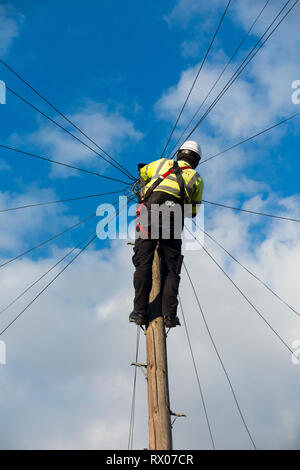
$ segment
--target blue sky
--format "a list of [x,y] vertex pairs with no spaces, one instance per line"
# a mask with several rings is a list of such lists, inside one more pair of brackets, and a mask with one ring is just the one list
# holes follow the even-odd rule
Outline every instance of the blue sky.
[[[225,1],[200,2],[193,0],[155,1],[71,1],[24,1],[0,2],[0,56],[42,94],[83,129],[101,146],[135,174],[137,162],[148,162],[159,157],[225,6]],[[125,364],[116,369],[118,357],[129,357],[134,343],[134,332],[126,323],[132,300],[130,253],[124,242],[103,243],[97,240],[97,244],[68,271],[37,306],[8,332],[5,338],[11,358],[4,372],[6,390],[22,387],[32,396],[27,409],[33,410],[37,401],[41,418],[32,421],[27,415],[28,437],[13,434],[20,424],[11,407],[4,420],[10,430],[3,445],[9,447],[91,448],[111,445],[107,436],[115,437],[116,446],[126,446],[127,406],[130,401],[131,374]],[[205,158],[299,111],[291,99],[293,81],[299,79],[300,44],[298,30],[300,10],[298,4],[295,9],[203,123],[195,135],[201,144]],[[204,199],[295,217],[300,215],[299,186],[298,118],[198,168],[205,181]],[[272,338],[265,339],[258,325],[249,323],[249,336],[244,336],[248,317],[242,320],[237,334],[217,316],[212,321],[242,394],[246,396],[244,405],[261,445],[267,448],[296,448],[300,429],[292,416],[294,404],[281,401],[299,384],[296,372]],[[207,205],[205,209],[205,226],[229,249],[299,309],[298,288],[299,230],[296,225],[232,212]],[[121,189],[123,185],[67,170],[0,149],[0,208]],[[7,103],[0,106],[0,143],[122,179],[124,175],[105,163],[8,92]],[[1,214],[0,254],[3,261],[93,213],[100,202],[112,202],[116,196]],[[233,0],[175,135],[179,135],[265,2]],[[2,271],[4,306],[23,288],[95,228],[96,220],[91,222]],[[211,408],[219,412],[220,420],[216,424],[219,448],[241,448],[249,446],[246,436],[240,435],[238,418],[232,420],[233,407],[226,407],[215,390],[226,386],[215,370],[216,364],[203,346],[202,327],[194,333]],[[241,309],[239,302],[228,293],[229,288],[206,264],[187,253],[187,258],[211,311],[228,314]],[[236,280],[240,281],[262,308],[266,306],[277,316],[271,319],[290,342],[297,338],[298,324],[289,316],[286,324],[280,315],[281,308],[252,284],[221,254],[220,258]],[[228,78],[284,3],[280,0],[272,0],[226,74]],[[68,125],[0,63],[0,80],[69,129]],[[175,439],[178,446],[210,447],[203,424],[198,441],[195,435],[198,424],[192,420],[191,427],[179,425]],[[116,372],[115,376],[105,367],[99,371],[95,355],[106,354],[115,334],[114,325],[121,315],[128,334],[127,339],[117,333],[119,347],[110,358],[109,364]],[[58,418],[67,402],[68,386],[74,391],[74,404],[83,395],[91,403],[81,407],[77,416],[67,407],[65,419],[70,421],[70,428]],[[170,367],[180,384],[173,399],[181,403],[189,370],[176,369],[176,363],[183,365],[175,350]],[[104,380],[112,386],[114,413],[108,414],[109,397],[105,395],[101,404],[96,400],[98,387]],[[266,366],[274,379],[250,400],[252,380],[264,379]],[[192,387],[189,402],[195,404],[190,413],[201,413],[196,391]],[[242,344],[248,352],[239,363],[231,352]],[[144,446],[145,423],[141,417],[137,425],[140,446]],[[43,345],[48,342],[53,331],[58,345],[55,355]],[[190,312],[196,312],[184,280],[183,290]],[[270,389],[276,389],[273,404],[262,408]],[[0,321],[3,326],[31,296]],[[44,385],[57,385],[52,396],[44,395]],[[57,436],[43,426],[50,421],[54,430],[57,419],[59,423]],[[277,363],[289,369],[276,380]],[[123,410],[119,409],[117,384],[122,388]],[[80,381],[82,373],[89,382],[91,390],[87,391]],[[76,348],[80,337],[85,347],[81,358]],[[186,350],[183,333],[176,332],[179,343]],[[232,424],[228,436],[221,435],[228,421]],[[69,315],[71,309],[79,324],[75,328]],[[104,332],[105,340],[99,345],[98,328]],[[83,308],[90,321],[88,326],[80,314]],[[26,405],[20,397],[14,397],[23,411]],[[55,319],[73,332],[54,326]],[[261,344],[255,349],[253,339],[261,336]],[[71,354],[62,367],[61,354]],[[245,363],[251,372],[250,379],[245,376]],[[212,286],[221,292],[219,303]],[[38,360],[34,353],[39,347],[42,351]],[[291,389],[284,388],[282,381],[291,383]],[[50,365],[50,373],[45,372],[45,363]],[[41,372],[46,382],[38,383]],[[265,360],[257,372],[256,363]],[[203,269],[207,280],[201,282]],[[271,350],[274,358],[267,362]],[[27,352],[20,360],[23,347]],[[277,414],[279,403],[283,411]],[[104,289],[99,288],[99,277]]]
[[[4,58],[32,84],[64,112],[72,115],[77,113],[90,103],[103,108],[108,115],[118,113],[128,120],[141,135],[118,148],[109,142],[104,148],[135,172],[137,161],[148,161],[160,155],[172,125],[172,120],[165,109],[163,117],[156,112],[154,106],[164,92],[178,82],[182,71],[194,66],[203,55],[210,40],[210,34],[218,19],[212,15],[195,13],[182,24],[171,16],[176,14],[176,2],[131,2],[129,6],[120,2],[117,16],[112,2],[89,2],[88,8],[83,8],[81,2],[64,3],[54,2],[49,3],[25,2],[14,2],[7,15],[15,19],[18,29],[18,36],[4,54]],[[273,190],[283,196],[294,194],[297,189],[297,177],[298,159],[296,158],[297,142],[293,124],[285,126],[285,137],[274,146],[268,145],[268,137],[259,139],[262,145],[257,156],[257,142],[247,144],[245,159],[251,151],[252,164],[244,168],[244,173],[271,186]],[[34,139],[29,143],[22,139],[23,135],[34,133],[39,126],[44,126],[48,123],[34,111],[8,93],[7,106],[2,109],[1,143],[11,143],[13,134],[20,136],[17,147],[54,158],[55,152]],[[15,189],[16,179],[24,184],[41,182],[42,186],[49,171],[49,165],[20,158],[8,152],[1,151],[1,158],[9,165],[17,169],[12,178],[4,174],[2,188]],[[104,181],[70,172],[63,182],[55,179],[49,183],[62,196],[99,192],[99,188],[106,190],[110,185]],[[212,68],[220,52],[229,56],[243,33],[233,14],[228,14],[208,61]],[[10,86],[54,117],[53,112],[2,66],[1,77]],[[201,128],[212,137],[216,134],[226,146],[239,141],[239,132],[231,136],[207,122]],[[268,113],[265,123],[270,124],[295,111],[295,105],[287,102],[285,110],[276,114]],[[106,165],[105,173],[117,177],[117,170]],[[255,126],[255,116],[249,115],[249,120],[253,122],[251,129],[260,131],[263,127]],[[183,54],[183,45],[193,43],[189,54]],[[246,48],[258,38],[252,34],[246,43]],[[101,130],[98,138],[96,129],[92,135],[101,146]],[[286,83],[286,94],[288,99],[290,83]],[[210,152],[204,145],[204,155]],[[224,159],[232,158],[229,153]],[[267,182],[262,175],[268,175]],[[201,80],[198,86],[201,90]]]

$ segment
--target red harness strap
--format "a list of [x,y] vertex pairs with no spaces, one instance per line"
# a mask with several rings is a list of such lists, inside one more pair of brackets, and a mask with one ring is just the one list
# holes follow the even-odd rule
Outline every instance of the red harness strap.
[[136,224],[140,231],[149,236],[150,235],[149,232],[144,229],[138,220],[140,216],[141,210],[145,203],[146,202],[142,202],[138,208],[136,212]]
[[[174,173],[174,167],[173,167],[170,169],[165,173],[163,174],[158,177],[163,179],[170,175],[172,173]],[[190,169],[192,168],[189,166],[185,166],[183,167],[179,167],[181,170]]]

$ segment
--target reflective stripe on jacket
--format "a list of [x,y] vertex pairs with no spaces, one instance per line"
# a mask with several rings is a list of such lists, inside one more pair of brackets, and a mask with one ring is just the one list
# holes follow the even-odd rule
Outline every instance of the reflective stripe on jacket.
[[[195,206],[195,210],[193,207],[193,215],[196,215],[199,208],[196,205],[201,203],[204,184],[202,178],[194,169],[190,168],[182,171],[182,175],[185,185],[185,190],[187,201]],[[141,168],[140,173],[141,178],[146,182],[145,192],[146,192],[159,176],[165,174],[173,165],[173,160],[163,158],[150,163]],[[179,199],[180,199],[180,188],[175,174],[172,173],[164,179],[154,191],[154,192],[161,191],[170,194]],[[189,164],[183,160],[179,160],[178,163],[180,167],[189,166]]]

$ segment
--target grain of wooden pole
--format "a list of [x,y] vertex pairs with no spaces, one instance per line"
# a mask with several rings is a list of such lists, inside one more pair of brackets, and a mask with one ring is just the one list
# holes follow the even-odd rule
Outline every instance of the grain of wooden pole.
[[152,288],[149,301],[149,324],[146,331],[147,371],[148,399],[149,450],[172,450],[172,435],[169,396],[167,359],[166,338],[164,323],[161,315],[160,284],[160,260],[157,248],[154,257],[152,275],[153,277]]

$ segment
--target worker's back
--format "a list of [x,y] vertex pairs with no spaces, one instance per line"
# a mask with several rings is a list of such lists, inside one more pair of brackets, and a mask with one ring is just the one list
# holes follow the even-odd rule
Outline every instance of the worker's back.
[[[203,188],[203,181],[199,174],[186,162],[183,160],[178,160],[178,166],[182,169],[181,173],[184,184],[185,203],[196,205],[201,203]],[[145,183],[145,193],[147,196],[147,191],[154,185],[158,178],[168,173],[173,167],[175,161],[163,158],[148,164],[141,168],[140,174]],[[160,196],[158,193],[165,193],[166,196],[161,199],[165,199],[169,198],[176,202],[180,202],[182,197],[181,190],[176,174],[174,172],[170,172],[167,176],[163,178],[153,191],[153,195],[152,202],[159,202]]]

